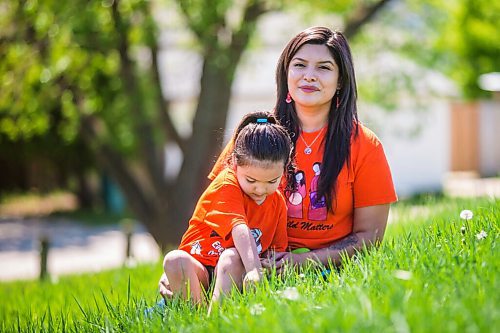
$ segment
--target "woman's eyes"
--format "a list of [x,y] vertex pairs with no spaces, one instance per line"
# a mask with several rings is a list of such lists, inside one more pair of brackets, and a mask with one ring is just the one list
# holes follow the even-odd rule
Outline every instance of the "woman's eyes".
[[[305,68],[306,66],[305,64],[301,63],[297,63],[293,64],[294,67],[301,68]],[[322,65],[318,67],[319,69],[326,70],[333,70],[328,66]]]
[[247,182],[253,184],[251,183],[255,183],[255,180],[246,179]]

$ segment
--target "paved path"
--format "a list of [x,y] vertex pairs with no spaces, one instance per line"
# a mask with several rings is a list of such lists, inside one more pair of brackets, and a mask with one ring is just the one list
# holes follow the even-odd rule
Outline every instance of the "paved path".
[[[63,219],[51,220],[30,218],[21,220],[0,220],[0,281],[37,278],[39,274],[39,240],[42,235],[48,236],[51,240],[48,262],[48,270],[53,277],[65,274],[97,271],[122,266],[125,260],[126,238],[120,225],[90,226]],[[142,226],[137,225],[132,238],[132,252],[135,262],[156,262],[160,256],[160,251],[150,234],[146,232]]]

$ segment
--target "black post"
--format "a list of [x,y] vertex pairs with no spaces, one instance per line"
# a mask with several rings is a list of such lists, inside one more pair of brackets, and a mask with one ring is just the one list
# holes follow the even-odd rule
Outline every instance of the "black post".
[[126,265],[133,256],[132,251],[132,238],[134,227],[134,220],[130,219],[124,219],[121,223],[126,238],[125,259],[125,263]]
[[47,267],[48,259],[49,245],[50,245],[48,237],[49,236],[43,235],[40,238],[40,280],[45,280],[48,276],[48,271]]

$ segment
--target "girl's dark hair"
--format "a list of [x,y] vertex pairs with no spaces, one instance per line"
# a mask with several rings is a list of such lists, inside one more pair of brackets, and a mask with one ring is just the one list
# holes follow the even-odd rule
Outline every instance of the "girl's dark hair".
[[285,167],[288,168],[292,149],[292,143],[286,130],[283,126],[279,125],[276,119],[272,113],[260,111],[262,112],[255,112],[245,115],[236,130],[233,137],[234,147],[232,156],[235,157],[236,165],[243,166],[258,162],[283,162]]
[[[304,44],[322,45],[326,46],[339,68],[339,76],[338,80],[340,88],[335,94],[329,112],[326,139],[323,143],[324,149],[321,172],[318,183],[318,197],[325,196],[328,210],[333,212],[333,199],[335,198],[337,178],[344,164],[349,163],[350,149],[350,141],[354,130],[356,136],[358,132],[357,99],[357,89],[353,63],[350,48],[345,38],[341,32],[333,31],[325,27],[312,27],[301,32],[290,41],[283,51],[279,59],[276,72],[277,92],[277,99],[274,111],[279,122],[286,127],[295,146],[301,130],[301,125],[293,102],[288,104],[285,100],[288,92],[287,77],[289,66],[293,57]],[[288,186],[293,186],[293,170],[289,169],[287,175]],[[339,106],[335,103],[339,97]]]

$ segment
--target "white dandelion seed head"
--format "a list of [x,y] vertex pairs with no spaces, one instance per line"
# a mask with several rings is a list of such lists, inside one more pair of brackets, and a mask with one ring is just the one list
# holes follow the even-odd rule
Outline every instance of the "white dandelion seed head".
[[278,293],[283,298],[290,300],[296,300],[301,296],[295,287],[288,287]]
[[468,220],[472,219],[473,215],[473,212],[470,210],[462,210],[460,214],[460,218],[464,220]]
[[477,234],[476,235],[477,240],[481,240],[487,237],[487,233],[483,230],[481,230],[481,232]]
[[393,273],[394,277],[401,280],[410,280],[412,277],[412,272],[404,270],[395,270]]
[[125,266],[128,268],[133,268],[137,266],[138,264],[137,260],[132,257],[125,259]]
[[305,275],[306,274],[302,273],[298,275],[300,277],[298,278],[305,279]]
[[260,315],[267,309],[260,303],[259,303],[252,305],[250,308],[250,313],[253,315]]

